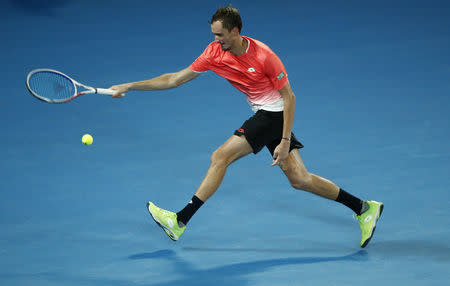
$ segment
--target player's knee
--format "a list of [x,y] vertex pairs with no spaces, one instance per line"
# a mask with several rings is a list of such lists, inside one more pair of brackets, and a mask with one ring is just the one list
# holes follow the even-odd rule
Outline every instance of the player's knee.
[[224,152],[220,149],[216,149],[212,154],[210,158],[211,164],[211,165],[216,166],[225,166],[225,168],[228,164],[228,159],[225,152]]
[[292,179],[290,181],[292,187],[299,190],[309,190],[312,184],[312,177],[310,173],[306,172],[304,173],[298,174]]

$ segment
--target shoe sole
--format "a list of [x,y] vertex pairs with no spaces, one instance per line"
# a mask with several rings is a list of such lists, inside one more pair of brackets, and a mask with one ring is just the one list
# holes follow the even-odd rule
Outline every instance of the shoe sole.
[[374,227],[373,227],[371,235],[363,244],[362,246],[361,244],[361,248],[365,248],[368,244],[373,236],[376,228],[376,224],[378,220],[381,216],[382,212],[383,212],[384,204],[382,204],[380,205],[379,214],[377,218],[376,218]]
[[147,209],[149,212],[152,218],[158,226],[162,228],[167,235],[168,235],[171,240],[176,241],[179,239],[172,233],[170,229],[166,228],[153,214],[151,211],[150,207],[150,203],[147,203]]

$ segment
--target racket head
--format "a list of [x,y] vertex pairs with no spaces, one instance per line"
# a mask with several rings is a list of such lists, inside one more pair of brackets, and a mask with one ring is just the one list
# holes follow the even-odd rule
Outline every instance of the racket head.
[[31,94],[40,100],[50,103],[62,103],[67,102],[71,100],[77,96],[77,89],[76,82],[68,76],[58,71],[51,69],[37,69],[30,72],[27,77],[26,82],[27,88]]

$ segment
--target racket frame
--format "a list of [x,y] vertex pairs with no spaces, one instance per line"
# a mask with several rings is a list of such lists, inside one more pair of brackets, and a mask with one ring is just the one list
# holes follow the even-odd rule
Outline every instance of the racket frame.
[[[115,93],[115,91],[108,89],[100,88],[96,88],[82,84],[65,74],[59,71],[52,69],[45,68],[36,69],[31,71],[27,76],[26,81],[26,86],[30,93],[38,99],[50,103],[65,103],[70,101],[80,96],[87,94],[100,94],[111,95]],[[73,84],[74,90],[74,94],[68,98],[62,99],[50,99],[34,92],[29,85],[29,80],[31,76],[40,72],[48,72],[57,74],[69,80]],[[78,93],[79,88],[77,87],[81,87],[85,89]]]

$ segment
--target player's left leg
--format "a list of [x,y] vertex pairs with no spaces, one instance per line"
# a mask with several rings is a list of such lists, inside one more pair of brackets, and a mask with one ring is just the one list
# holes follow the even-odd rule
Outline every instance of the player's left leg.
[[375,201],[364,201],[357,198],[341,189],[334,183],[329,180],[308,172],[303,162],[297,149],[293,149],[289,154],[289,156],[279,165],[287,177],[291,185],[297,189],[307,191],[325,198],[339,202],[347,206],[355,212],[359,221],[361,229],[361,239],[360,243],[361,247],[365,247],[369,242],[375,229],[377,220],[379,219],[383,209],[383,204]]
[[308,172],[303,162],[297,149],[290,150],[290,152],[288,157],[282,162],[281,161],[280,167],[283,171],[287,177],[290,183],[295,189],[307,191],[325,198],[332,200],[337,200],[339,193],[339,187],[332,182],[326,179],[316,175]]

